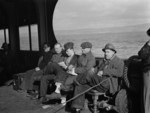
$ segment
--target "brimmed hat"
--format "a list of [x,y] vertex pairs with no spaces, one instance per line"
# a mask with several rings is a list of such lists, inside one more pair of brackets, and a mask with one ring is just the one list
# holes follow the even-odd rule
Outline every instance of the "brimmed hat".
[[117,52],[114,45],[110,43],[107,43],[103,49],[101,50],[104,51],[107,49],[114,51],[116,53]]
[[69,49],[73,49],[74,47],[74,43],[72,42],[68,42],[64,44],[64,48],[65,50]]
[[92,48],[92,44],[89,42],[83,42],[81,45],[82,49],[88,48]]

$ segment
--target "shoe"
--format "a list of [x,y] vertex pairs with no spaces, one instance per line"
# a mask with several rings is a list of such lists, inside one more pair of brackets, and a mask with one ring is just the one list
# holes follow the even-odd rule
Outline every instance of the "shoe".
[[42,97],[40,97],[39,100],[41,103],[47,102],[49,100],[44,96]]
[[79,111],[76,111],[76,113],[80,113],[80,109]]
[[45,96],[49,99],[60,99],[61,98],[61,94],[59,93],[53,92],[55,93],[53,93],[50,95]]
[[32,90],[27,90],[27,93],[30,95],[34,95],[36,93]]
[[17,92],[22,94],[23,93],[27,93],[27,91],[25,90],[18,90]]
[[49,101],[49,98],[46,102],[42,102],[43,105],[56,105],[61,103],[61,100],[59,99],[50,99]]
[[109,111],[113,109],[113,106],[112,105],[108,105],[106,108],[107,111]]
[[42,105],[50,105],[51,103],[49,100],[47,101],[42,102]]
[[51,105],[43,105],[42,108],[45,109],[52,107]]
[[27,95],[25,96],[30,97],[38,97],[38,93],[37,93],[33,91],[27,91]]
[[35,100],[39,98],[39,95],[37,94],[32,96],[31,95],[30,99]]
[[66,97],[61,97],[61,103],[64,107],[66,104]]
[[81,109],[76,109],[71,113],[81,113]]

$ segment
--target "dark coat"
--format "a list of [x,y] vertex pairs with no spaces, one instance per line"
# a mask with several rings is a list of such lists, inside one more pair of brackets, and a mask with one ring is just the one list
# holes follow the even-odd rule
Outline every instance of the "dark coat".
[[109,82],[110,89],[110,93],[112,93],[112,94],[116,92],[118,89],[118,78],[123,76],[124,64],[123,60],[122,60],[116,56],[113,56],[115,57],[111,60],[110,61],[104,60],[101,61],[98,68],[99,68],[99,71],[103,71],[103,73],[102,77],[110,77]]
[[41,58],[41,62],[40,60],[38,67],[39,66],[40,69],[44,69],[47,64],[51,61],[53,54],[50,50],[49,52],[44,52]]
[[86,54],[83,54],[79,57],[77,66],[75,70],[75,73],[80,74],[85,72],[89,70],[93,67],[94,67],[96,63],[95,58],[91,52],[90,52]]
[[65,57],[66,56],[61,53],[58,54],[54,54],[52,57],[51,62],[56,63],[58,63],[64,61]]
[[138,53],[139,56],[142,60],[142,67],[144,72],[148,71],[149,69],[150,71],[150,46],[148,45],[149,41],[148,40],[140,50]]
[[77,55],[75,54],[71,60],[69,64],[70,65],[72,65],[77,66],[77,62],[78,62],[79,55]]
[[84,54],[81,55],[78,60],[78,64],[76,68],[75,69],[75,73],[79,74],[78,75],[76,78],[76,82],[81,84],[85,84],[86,82],[87,77],[87,73],[90,72],[91,68],[93,68],[94,67],[96,63],[95,58],[91,52],[87,53],[86,55]]

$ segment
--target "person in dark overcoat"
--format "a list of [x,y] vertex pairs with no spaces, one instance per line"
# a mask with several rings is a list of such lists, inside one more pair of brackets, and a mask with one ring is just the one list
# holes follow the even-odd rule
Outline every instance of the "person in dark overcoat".
[[[104,80],[106,80],[108,77],[109,79],[97,87],[95,89],[99,91],[100,92],[104,92],[108,91],[113,94],[118,90],[118,77],[122,77],[123,73],[124,65],[124,61],[117,57],[116,52],[117,52],[113,44],[108,43],[108,44],[102,49],[104,53],[104,57],[101,61],[100,59],[99,66],[96,68],[92,68],[93,74],[89,73],[85,73],[87,74],[86,79],[88,81],[81,82],[77,85],[75,87],[74,96],[75,96],[83,92],[89,88],[98,84]],[[76,110],[75,111],[76,113],[80,113],[84,106],[85,96],[84,94],[78,97],[74,100],[73,100],[72,104],[72,108]]]
[[[150,113],[150,39],[149,42],[148,40],[140,50],[138,53],[138,54],[142,60],[143,77],[143,100],[142,98],[143,102],[144,106],[143,105],[144,111],[144,113]],[[150,27],[147,31],[147,35],[150,36]]]

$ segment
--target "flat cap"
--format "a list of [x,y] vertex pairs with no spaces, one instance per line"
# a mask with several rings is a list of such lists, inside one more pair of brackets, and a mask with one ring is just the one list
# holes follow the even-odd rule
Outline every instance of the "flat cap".
[[89,42],[83,42],[81,45],[82,49],[88,48],[92,48],[92,44]]
[[69,49],[73,49],[74,47],[74,43],[72,42],[68,42],[64,44],[64,48],[65,50]]

